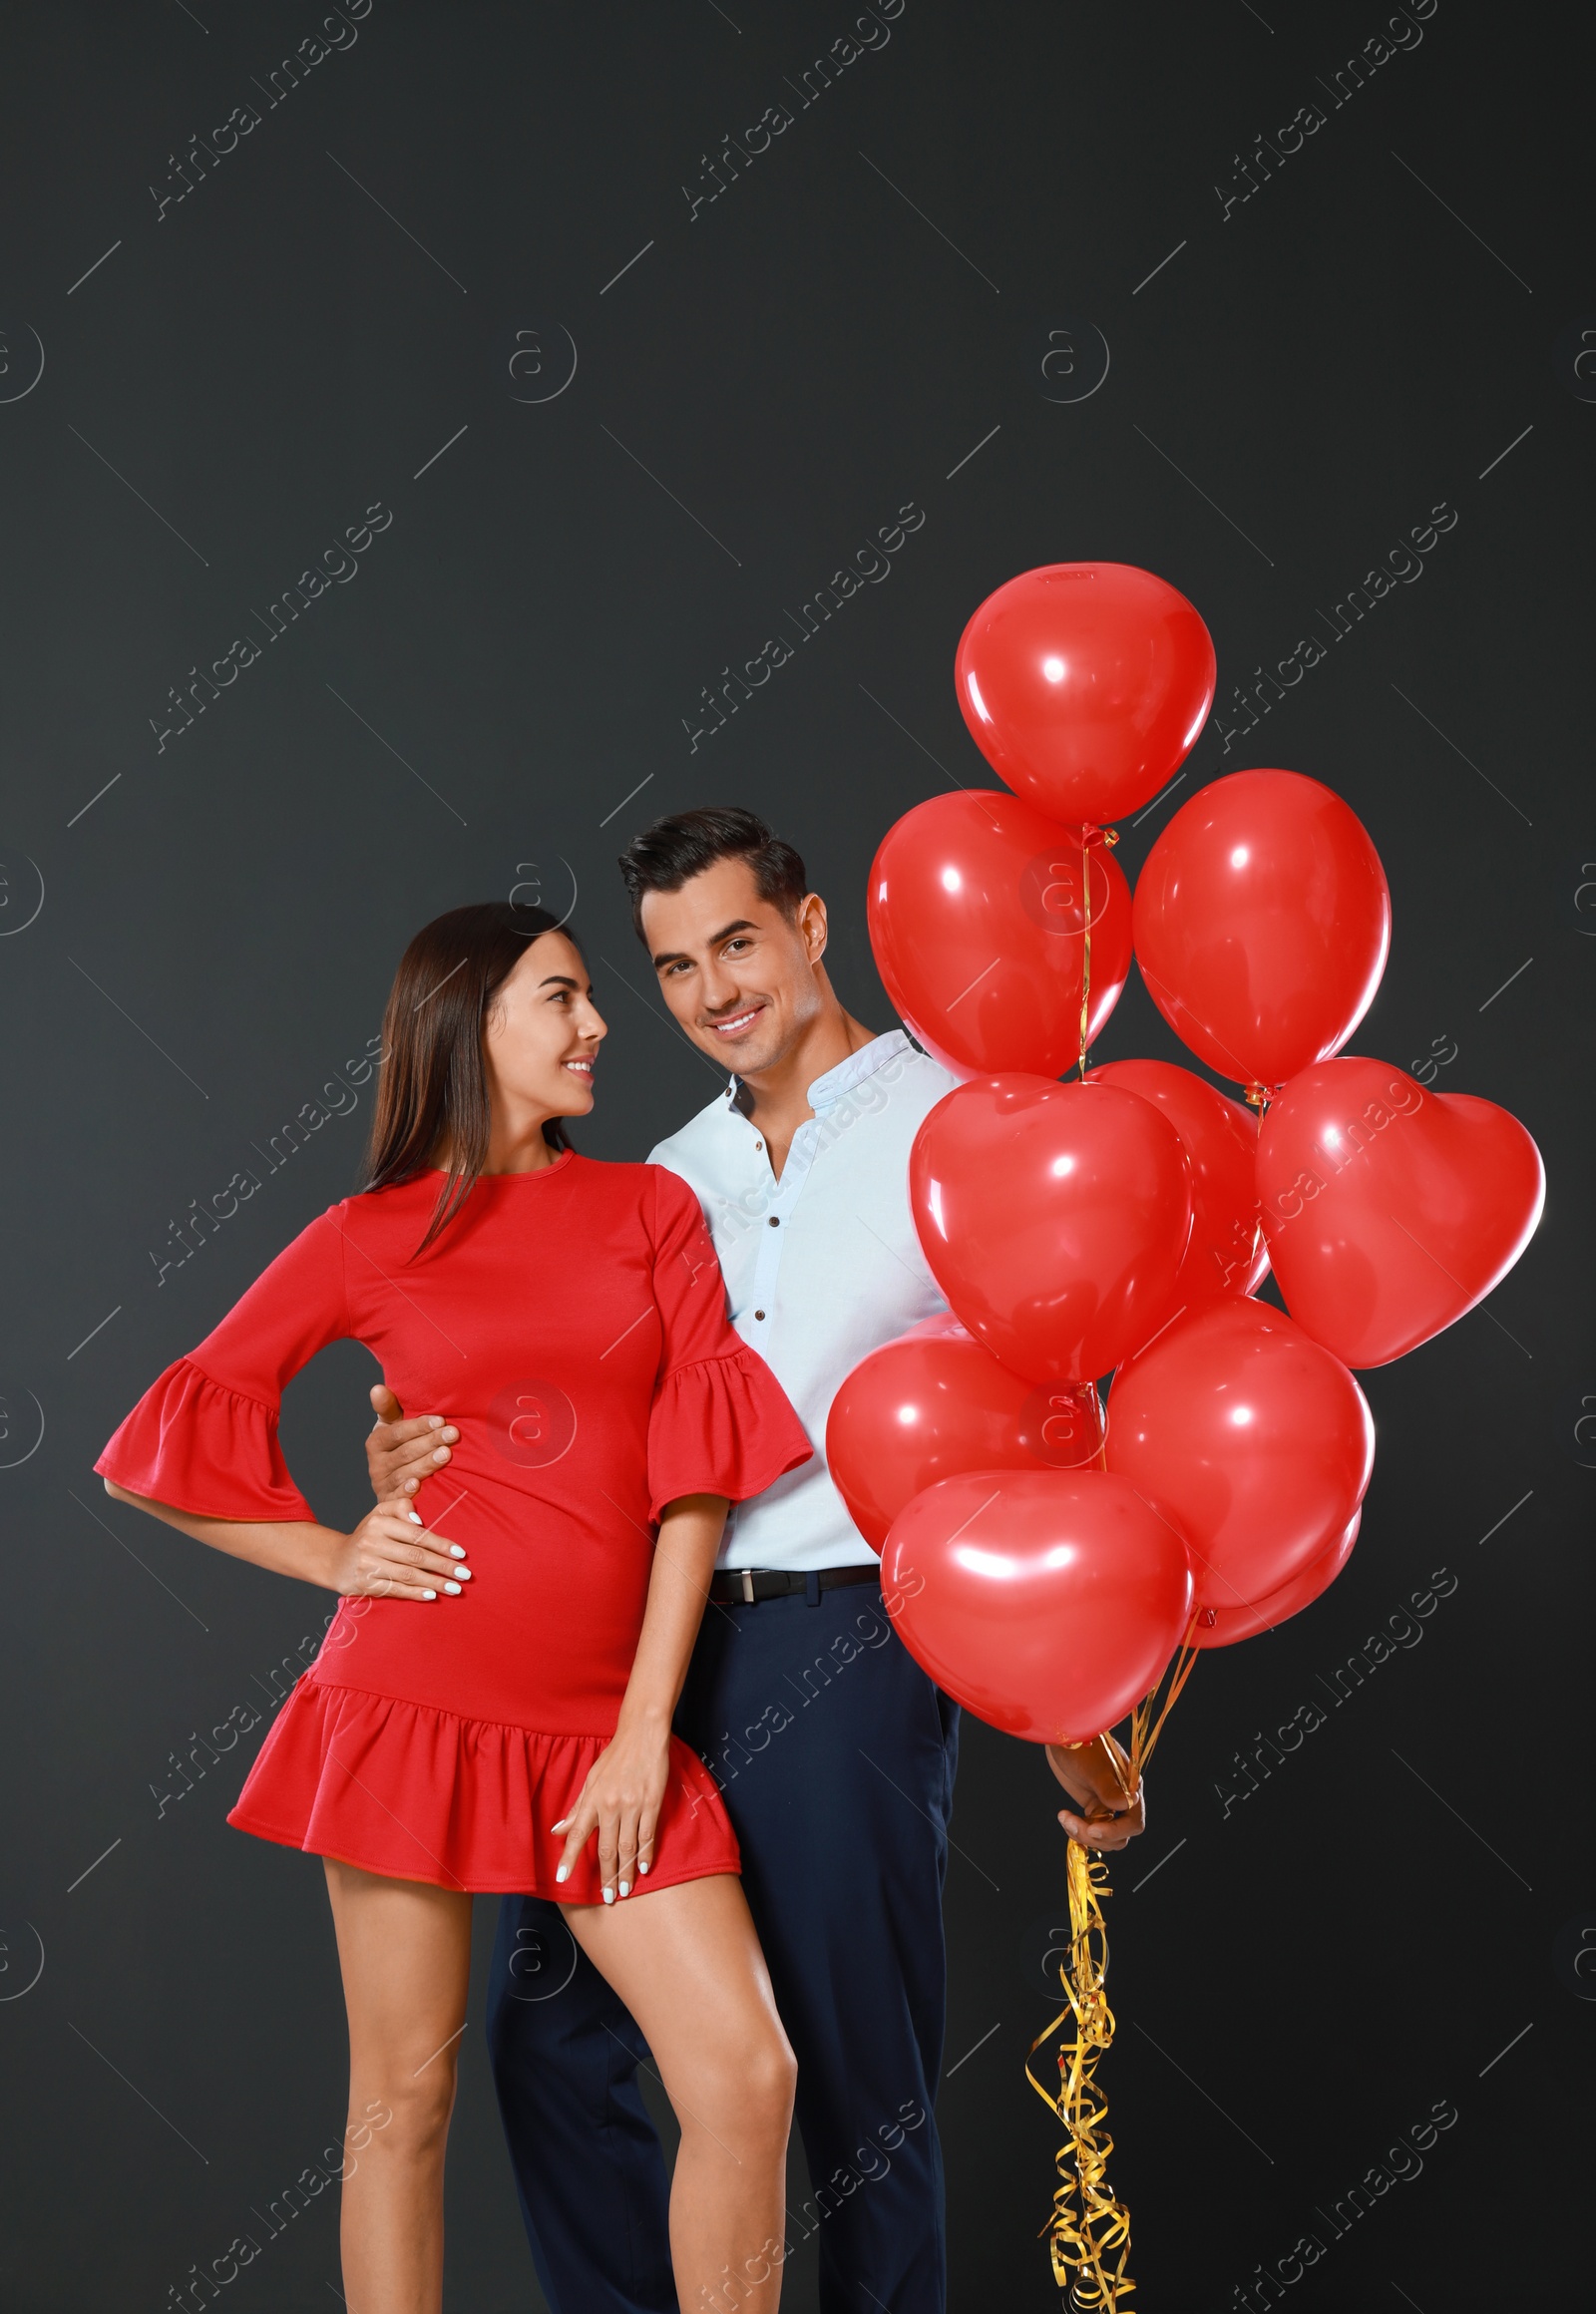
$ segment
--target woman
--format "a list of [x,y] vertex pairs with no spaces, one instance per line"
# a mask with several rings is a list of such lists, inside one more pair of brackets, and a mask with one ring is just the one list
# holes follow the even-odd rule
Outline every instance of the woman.
[[[795,2070],[739,1883],[737,1846],[712,1777],[670,1729],[728,1507],[808,1458],[808,1440],[772,1375],[729,1328],[718,1264],[691,1191],[661,1167],[594,1163],[571,1150],[561,1120],[590,1112],[603,1024],[577,944],[545,911],[484,904],[439,917],[405,951],[389,999],[366,1190],[311,1223],[196,1351],[169,1369],[122,1425],[99,1462],[109,1490],[215,1548],[342,1595],[321,1653],[286,1700],[228,1821],[324,1857],[350,2025],[349,2112],[363,2148],[343,2184],[342,2265],[352,2314],[435,2314],[441,2303],[443,2158],[468,1988],[472,1891],[524,1890],[559,1898],[573,1933],[645,2033],[682,2127],[670,2212],[678,2296],[695,2307],[731,2273],[763,2314],[779,2299],[784,2160]],[[275,1437],[280,1387],[326,1344],[346,1336],[368,1346],[401,1401],[463,1408],[444,1506],[430,1525],[403,1499],[381,1504],[348,1535],[319,1523],[287,1473]],[[386,2107],[394,2118],[377,2133],[353,2120]]]

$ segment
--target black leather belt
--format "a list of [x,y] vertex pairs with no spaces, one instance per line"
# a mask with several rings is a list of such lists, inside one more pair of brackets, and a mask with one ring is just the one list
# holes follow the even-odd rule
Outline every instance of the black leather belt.
[[[715,1604],[750,1604],[776,1597],[806,1593],[811,1577],[809,1572],[796,1570],[725,1569],[717,1571],[711,1578],[709,1598]],[[880,1565],[875,1560],[868,1565],[829,1567],[814,1572],[819,1589],[880,1582]]]

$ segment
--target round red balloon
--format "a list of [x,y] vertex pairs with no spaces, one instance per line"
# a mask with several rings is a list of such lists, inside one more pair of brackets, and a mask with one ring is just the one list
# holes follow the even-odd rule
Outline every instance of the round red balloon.
[[1103,1082],[1060,1084],[1031,1076],[1005,1073],[957,1087],[930,1111],[916,1135],[910,1158],[911,1206],[927,1261],[953,1311],[1000,1362],[1035,1381],[1088,1381],[1106,1372],[1149,1339],[1168,1319],[1191,1228],[1190,1168],[1178,1134],[1155,1106]]
[[1095,841],[1083,852],[1079,837],[1006,792],[963,791],[922,802],[894,825],[878,850],[869,883],[868,920],[872,948],[888,997],[920,1042],[959,1075],[1020,1069],[1055,1077],[1078,1061],[1083,971],[1089,935],[1088,1032],[1093,1038],[1114,1007],[1128,972],[1131,953],[1130,889],[1110,851]]
[[1328,787],[1291,771],[1239,770],[1200,790],[1178,811],[1153,846],[1137,884],[1133,913],[1136,960],[1154,1001],[1187,1046],[1220,1075],[1273,1087],[1339,1050],[1369,1007],[1380,981],[1390,945],[1391,907],[1386,877],[1372,841],[1352,810]]
[[872,1352],[847,1373],[832,1403],[826,1431],[826,1463],[855,1523],[871,1547],[880,1552],[893,1520],[924,1487],[973,1468],[1069,1468],[1094,1459],[1103,1437],[1101,1408],[1094,1384],[1033,1384],[1005,1368],[951,1315],[928,1320]]
[[1218,1301],[1175,1324],[1113,1377],[1108,1403],[1107,1465],[1169,1516],[1188,1546],[1200,1607],[1233,1608],[1262,1600],[1301,1573],[1343,1532],[1361,1503],[1373,1468],[1374,1428],[1368,1404],[1347,1367],[1270,1305],[1247,1299]]
[[1258,1178],[1264,1224],[1281,1293],[1301,1328],[1351,1366],[1382,1365],[1424,1343],[1472,1309],[1513,1266],[1538,1224],[1544,1199],[1544,1170],[1533,1138],[1509,1112],[1476,1096],[1430,1092],[1408,1074],[1379,1060],[1344,1055],[1302,1072],[1269,1107],[1259,1138]]
[[1126,1059],[1091,1070],[1091,1078],[1131,1092],[1155,1104],[1179,1133],[1192,1169],[1194,1216],[1192,1235],[1177,1282],[1176,1303],[1191,1307],[1218,1294],[1251,1295],[1269,1272],[1268,1252],[1259,1214],[1256,1181],[1258,1122],[1255,1112],[1179,1066],[1157,1060]]
[[998,1469],[954,1476],[920,1493],[894,1522],[883,1556],[883,1590],[890,1617],[912,1656],[942,1688],[989,1724],[1036,1742],[1077,1742],[1112,1727],[1155,1685],[1185,1633],[1192,1613],[1192,1576],[1180,1537],[1124,1481],[1097,1470],[1021,1473]]
[[1199,1610],[1191,1637],[1192,1644],[1201,1649],[1227,1646],[1273,1629],[1317,1600],[1340,1574],[1350,1557],[1361,1523],[1361,1509],[1329,1547],[1294,1579],[1256,1604],[1242,1607],[1210,1607]]
[[965,628],[955,661],[958,702],[977,744],[1007,786],[1059,821],[1097,825],[1123,817],[1153,797],[1183,761],[1207,719],[1214,695],[1216,663],[1209,631],[1193,605],[1171,585],[1146,571],[1115,563],[1068,563],[1041,567],[1008,580],[982,603]]

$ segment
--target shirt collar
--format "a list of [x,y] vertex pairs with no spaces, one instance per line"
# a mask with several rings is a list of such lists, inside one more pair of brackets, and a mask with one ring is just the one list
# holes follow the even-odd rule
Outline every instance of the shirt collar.
[[[811,1108],[818,1114],[835,1104],[839,1099],[898,1055],[920,1049],[901,1027],[878,1036],[810,1084],[806,1092]],[[726,1104],[748,1118],[754,1105],[752,1092],[736,1074],[728,1081]]]

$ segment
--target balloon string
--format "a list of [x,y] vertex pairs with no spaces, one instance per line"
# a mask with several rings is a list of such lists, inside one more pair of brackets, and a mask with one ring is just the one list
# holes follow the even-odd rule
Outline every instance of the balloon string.
[[1091,905],[1089,871],[1089,852],[1085,832],[1083,828],[1081,850],[1083,878],[1083,954],[1082,988],[1079,1024],[1079,1077],[1084,1082],[1087,1070],[1089,1002],[1091,969]]
[[[1112,2193],[1105,2170],[1114,2142],[1106,2129],[1107,2104],[1094,2076],[1098,2058],[1112,2043],[1116,2025],[1105,1995],[1108,1949],[1101,1900],[1110,1893],[1105,1862],[1071,1838],[1066,1849],[1071,1946],[1058,1971],[1067,2004],[1029,2046],[1025,2077],[1065,2127],[1066,2140],[1054,2157],[1059,2182],[1045,2227],[1054,2282],[1082,2314],[1116,2314],[1136,2287],[1127,2272],[1131,2224],[1127,2207]],[[1157,1720],[1151,1718],[1156,1688],[1132,1712],[1128,1783],[1109,1753],[1128,1804],[1162,1729],[1200,1651],[1191,1645],[1196,1616],[1189,1621]],[[1079,1024],[1079,1077],[1087,1075],[1091,973],[1090,832],[1083,829],[1081,847],[1083,890],[1082,991]],[[1059,2089],[1053,2094],[1036,2079],[1030,2059],[1067,2026],[1071,2028],[1057,2052]],[[1107,1470],[1105,1434],[1094,1457]]]
[[1201,1650],[1192,1643],[1198,1620],[1198,1611],[1194,1611],[1172,1662],[1172,1674],[1156,1719],[1152,1719],[1152,1709],[1157,1693],[1156,1686],[1137,1706],[1132,1716],[1132,1738],[1130,1752],[1130,1791],[1134,1792],[1169,1713],[1181,1693]]
[[[1026,2079],[1065,2126],[1068,2140],[1054,2158],[1059,2180],[1046,2226],[1053,2279],[1073,2308],[1113,2310],[1126,2304],[1135,2285],[1125,2270],[1129,2252],[1129,2213],[1107,2185],[1106,2164],[1114,2142],[1105,2129],[1107,2106],[1093,2079],[1097,2058],[1112,2042],[1115,2023],[1104,1994],[1108,1948],[1099,1897],[1109,1893],[1105,1864],[1071,1839],[1066,1852],[1071,1936],[1068,1960],[1060,1963],[1060,1980],[1067,2003],[1030,2046],[1025,2065]],[[1043,2087],[1031,2068],[1031,2057],[1067,2025],[1072,2027],[1058,2054],[1059,2087],[1056,2094]]]
[[[1098,2058],[1112,2043],[1116,2024],[1105,1993],[1108,1951],[1101,1899],[1110,1893],[1105,1862],[1071,1838],[1065,1851],[1071,1933],[1068,1957],[1059,1961],[1059,1978],[1067,2003],[1030,2046],[1025,2063],[1026,2078],[1066,2128],[1066,2141],[1054,2157],[1059,2182],[1045,2227],[1054,2283],[1069,2292],[1068,2305],[1095,2314],[1117,2314],[1136,2286],[1126,2270],[1130,2243],[1130,2213],[1110,2189],[1105,2169],[1114,2143],[1106,2128],[1107,2101],[1094,2076]],[[1127,1799],[1134,1793],[1168,1715],[1201,1651],[1191,1644],[1198,1620],[1194,1611],[1175,1656],[1163,1702],[1153,1719],[1156,1685],[1132,1713],[1128,1786],[1120,1775]],[[1057,2056],[1060,2089],[1054,2095],[1037,2080],[1030,2063],[1038,2048],[1063,2032]]]

